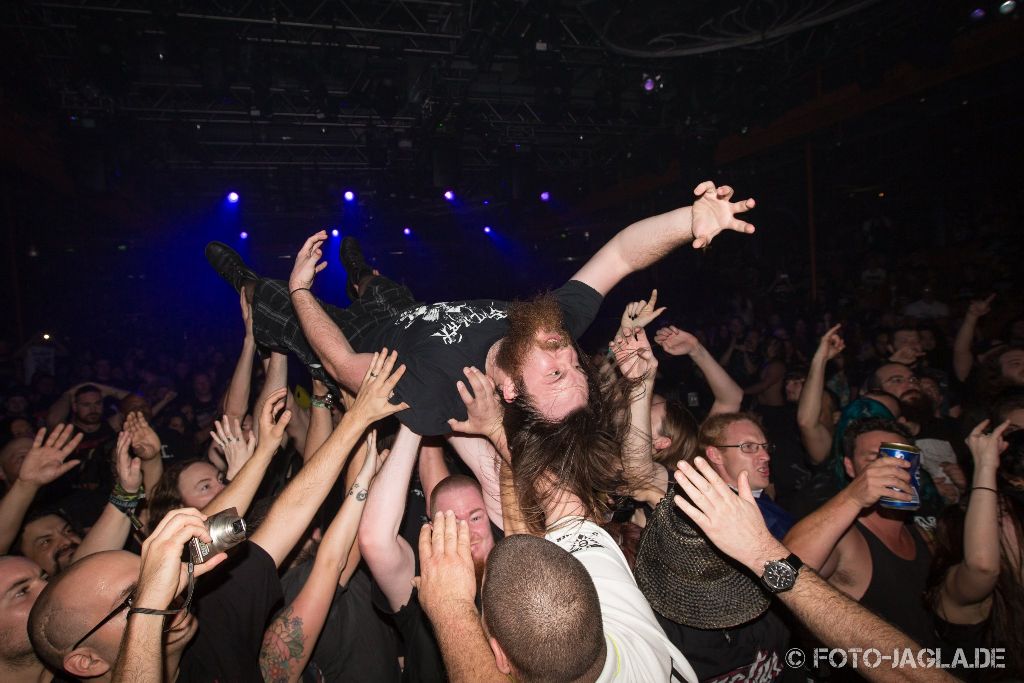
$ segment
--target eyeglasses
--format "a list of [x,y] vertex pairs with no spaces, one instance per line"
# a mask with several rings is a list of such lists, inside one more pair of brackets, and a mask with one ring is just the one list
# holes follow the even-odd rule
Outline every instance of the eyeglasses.
[[761,448],[770,455],[775,452],[775,444],[770,442],[761,443],[747,442],[739,444],[731,444],[713,445],[717,448],[738,448],[742,453],[751,455],[756,454]]
[[130,609],[134,596],[134,591],[113,610],[76,642],[70,649],[71,652],[76,649],[85,641],[99,630],[123,611]]

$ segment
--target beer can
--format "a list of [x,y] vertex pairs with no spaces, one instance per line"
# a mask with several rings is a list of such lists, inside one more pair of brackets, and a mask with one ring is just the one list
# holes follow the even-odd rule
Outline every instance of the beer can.
[[[879,457],[893,457],[907,461],[912,465],[908,471],[910,478],[912,500],[908,501],[898,500],[890,497],[884,496],[879,499],[879,506],[890,509],[912,511],[920,508],[920,470],[921,450],[912,445],[886,442],[879,445]],[[895,490],[900,490],[895,487],[889,487]]]

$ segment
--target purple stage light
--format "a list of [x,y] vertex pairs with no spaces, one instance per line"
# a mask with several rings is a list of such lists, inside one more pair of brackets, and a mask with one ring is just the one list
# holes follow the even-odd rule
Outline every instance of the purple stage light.
[[248,239],[249,235],[250,234],[246,231],[242,231],[239,236],[243,240],[244,240]]
[[227,194],[227,201],[233,204],[238,202],[240,198],[238,192],[232,191]]
[[540,193],[539,197],[541,201],[546,202],[550,200],[550,194],[548,191],[544,191]]
[[334,237],[338,237],[339,235],[340,234],[338,229],[334,229],[331,231],[331,235]]
[[654,90],[656,84],[653,78],[648,77],[644,79],[643,83],[643,87],[645,91],[650,92]]
[[455,193],[451,190],[446,190],[443,194],[444,198],[448,201],[453,201],[455,198]]
[[407,227],[403,229],[403,234],[407,236],[411,235],[411,231],[412,232],[410,228]]
[[986,15],[985,9],[979,7],[972,10],[969,15],[971,20],[975,21],[979,21],[983,19]]
[[354,201],[355,197],[355,193],[350,190],[346,190],[343,195],[345,201],[350,202]]

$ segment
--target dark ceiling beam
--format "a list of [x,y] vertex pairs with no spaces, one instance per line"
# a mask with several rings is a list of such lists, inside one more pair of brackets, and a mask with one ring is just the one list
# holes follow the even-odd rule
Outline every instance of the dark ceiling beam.
[[949,81],[998,64],[1024,54],[1024,28],[1021,21],[1006,20],[972,32],[953,40],[953,54],[949,64],[941,68],[927,69],[903,62],[889,70],[878,87],[867,89],[852,83],[822,95],[785,113],[774,122],[762,128],[754,127],[745,135],[733,134],[720,141],[715,154],[715,163],[720,166],[811,135],[819,131],[863,115],[878,108]]

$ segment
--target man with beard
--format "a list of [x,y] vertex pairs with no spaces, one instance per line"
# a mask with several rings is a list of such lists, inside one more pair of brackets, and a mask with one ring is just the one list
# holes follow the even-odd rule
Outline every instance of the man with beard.
[[[390,454],[373,482],[359,530],[360,551],[372,573],[378,589],[373,602],[379,610],[391,616],[405,644],[405,681],[445,681],[445,668],[435,635],[421,608],[412,580],[418,573],[418,559],[413,548],[400,532],[409,484],[419,451],[421,438],[404,425],[400,429]],[[459,474],[441,479],[428,494],[431,519],[440,511],[453,511],[457,520],[466,522],[471,538],[471,552],[477,571],[478,585],[488,556],[495,543],[480,485],[476,480]]]
[[901,629],[923,646],[929,647],[934,639],[934,628],[922,597],[927,581],[931,555],[925,541],[912,523],[910,512],[881,507],[877,502],[883,496],[902,501],[911,501],[911,485],[907,462],[897,458],[879,457],[879,447],[884,442],[907,443],[912,439],[904,426],[892,420],[869,418],[851,423],[843,436],[844,467],[853,481],[823,506],[796,524],[784,539],[784,544],[832,584]]
[[[755,206],[753,199],[732,203],[733,189],[706,182],[695,188],[695,204],[640,221],[625,228],[596,253],[568,283],[536,302],[521,305],[515,329],[509,325],[509,303],[492,300],[445,302],[432,305],[415,305],[407,289],[374,274],[350,241],[342,254],[352,284],[358,287],[359,299],[347,310],[320,303],[310,291],[315,275],[327,265],[320,262],[326,231],[311,236],[299,251],[288,284],[258,278],[226,244],[210,243],[206,256],[218,272],[236,288],[252,292],[256,341],[263,346],[295,353],[317,379],[353,389],[365,370],[372,350],[382,347],[397,349],[408,371],[396,388],[394,400],[414,406],[398,416],[415,433],[426,436],[451,433],[450,419],[465,419],[466,411],[455,386],[465,367],[480,367],[494,380],[505,401],[526,403],[538,418],[558,423],[599,399],[596,375],[571,341],[582,334],[594,318],[605,294],[627,275],[649,266],[676,247],[691,242],[695,248],[707,246],[722,229],[750,233],[754,227],[735,216]],[[489,516],[498,524],[501,518],[496,479],[493,474],[494,451],[482,439],[465,437],[451,441],[484,488]]]
[[0,556],[0,679],[6,683],[35,683],[52,680],[52,676],[36,656],[29,641],[27,624],[30,611],[46,582],[46,573],[30,560],[22,557]]

